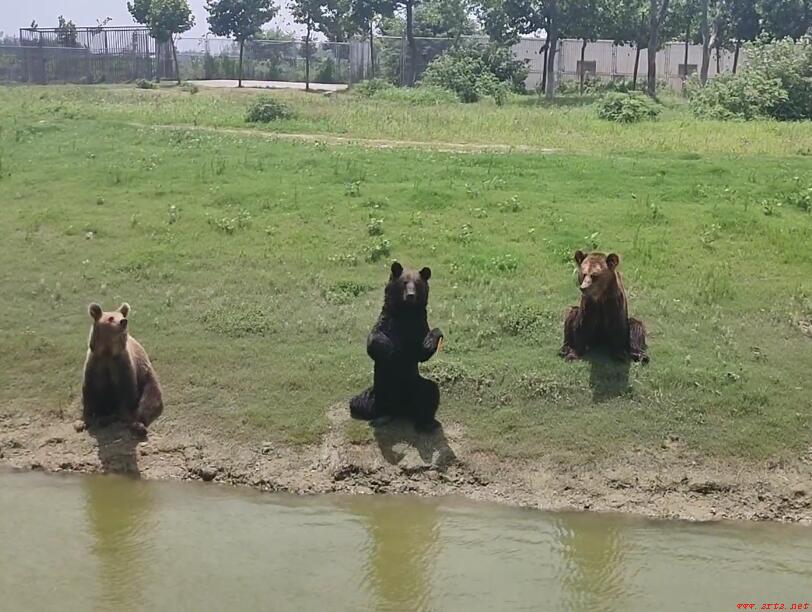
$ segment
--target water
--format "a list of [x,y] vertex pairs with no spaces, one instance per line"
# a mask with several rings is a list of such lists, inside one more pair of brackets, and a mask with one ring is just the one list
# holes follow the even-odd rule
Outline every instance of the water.
[[812,603],[812,529],[788,525],[726,523],[696,524],[591,514],[547,513],[447,499],[426,500],[408,497],[331,497],[299,498],[210,485],[144,482],[115,477],[62,476],[0,472],[0,611],[166,610],[179,611],[294,610],[298,611],[427,610],[433,611],[572,610],[735,610],[738,603],[783,602],[788,610],[795,601]]

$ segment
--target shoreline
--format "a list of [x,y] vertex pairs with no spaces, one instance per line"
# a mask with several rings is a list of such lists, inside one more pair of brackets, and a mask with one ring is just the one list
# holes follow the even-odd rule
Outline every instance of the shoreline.
[[549,511],[580,510],[627,513],[653,518],[711,521],[724,519],[787,522],[812,525],[812,453],[793,461],[770,461],[754,464],[741,461],[704,458],[683,448],[678,440],[667,441],[658,449],[637,449],[619,456],[576,465],[552,458],[508,459],[469,449],[461,425],[449,422],[435,434],[419,436],[408,424],[393,423],[374,430],[371,442],[352,443],[343,432],[350,419],[343,404],[329,410],[329,428],[319,445],[293,447],[258,441],[232,441],[204,428],[193,432],[168,420],[159,420],[147,441],[134,440],[123,426],[115,425],[94,433],[75,433],[71,420],[46,420],[35,415],[0,414],[0,466],[49,472],[122,473],[153,480],[199,480],[294,494],[411,494],[423,496],[459,495],[470,499]]

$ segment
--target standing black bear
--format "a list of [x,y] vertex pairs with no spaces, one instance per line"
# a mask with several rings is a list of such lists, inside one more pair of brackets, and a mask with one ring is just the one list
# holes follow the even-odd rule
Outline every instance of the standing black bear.
[[418,363],[427,361],[435,354],[444,336],[438,328],[430,330],[427,319],[427,306],[431,271],[427,266],[420,271],[406,270],[397,261],[391,265],[391,276],[385,290],[384,304],[380,316],[367,339],[367,352],[374,362],[374,385],[350,401],[350,411],[353,418],[370,421],[385,417],[400,417],[412,420],[419,431],[431,431],[440,425],[435,419],[440,395],[437,383],[420,377]]
[[645,326],[640,320],[628,316],[627,298],[620,274],[617,269],[620,263],[618,254],[607,255],[597,252],[586,254],[579,250],[573,255],[578,268],[578,277],[581,294],[580,305],[569,308],[564,325],[564,342],[559,354],[569,361],[581,358],[591,348],[603,346],[615,357],[648,363],[649,359],[647,352]]

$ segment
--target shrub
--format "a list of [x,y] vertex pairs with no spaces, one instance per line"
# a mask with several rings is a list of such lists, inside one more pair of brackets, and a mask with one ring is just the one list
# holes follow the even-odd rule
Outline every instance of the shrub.
[[144,79],[138,79],[135,84],[137,88],[142,89],[156,89],[156,84],[151,81]]
[[609,92],[596,102],[598,118],[623,123],[632,123],[655,118],[661,110],[656,103],[642,93],[636,92],[625,93],[619,92]]
[[786,92],[782,88],[779,79],[765,78],[764,74],[745,72],[738,75],[722,75],[712,80],[703,87],[695,75],[689,82],[687,88],[691,108],[695,115],[707,118],[726,120],[737,119],[749,120],[759,118],[766,118],[772,116],[772,109],[786,98]]
[[359,96],[397,102],[402,102],[414,105],[434,105],[459,102],[459,98],[453,91],[432,85],[421,85],[411,88],[399,88],[386,81],[375,79],[361,82],[353,87],[353,93]]
[[353,86],[352,91],[359,96],[368,97],[374,97],[384,91],[390,91],[395,89],[395,86],[388,82],[380,79],[369,79],[361,82]]
[[493,96],[498,105],[503,103],[507,95],[508,83],[500,80],[492,70],[491,60],[504,77],[510,72],[510,68],[504,61],[504,55],[500,52],[461,46],[454,48],[439,56],[429,64],[423,75],[421,83],[447,89],[454,92],[462,102],[475,102],[485,96]]
[[692,81],[688,89],[691,107],[695,115],[719,119],[739,119],[772,118],[780,120],[795,120],[812,119],[812,41],[808,38],[796,42],[789,38],[771,42],[763,38],[744,47],[749,63],[737,74],[718,77],[701,86],[697,80]]
[[246,117],[246,122],[263,122],[265,123],[281,119],[291,118],[292,114],[287,106],[281,102],[269,96],[260,96],[249,106]]

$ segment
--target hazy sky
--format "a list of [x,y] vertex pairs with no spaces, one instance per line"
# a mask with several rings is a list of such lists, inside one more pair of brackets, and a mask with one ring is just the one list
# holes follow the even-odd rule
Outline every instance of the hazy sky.
[[[36,20],[40,27],[56,27],[58,15],[62,14],[66,19],[71,20],[78,26],[91,26],[106,17],[112,17],[111,25],[129,25],[133,23],[126,7],[126,0],[0,0],[0,30],[8,34],[16,34],[19,28],[29,26],[32,20]],[[185,36],[203,36],[207,31],[206,12],[204,8],[205,0],[188,0],[196,19],[196,26]],[[291,20],[288,10],[281,10],[279,17],[271,24],[290,30],[297,29]],[[277,5],[288,3],[284,0],[277,0]]]

